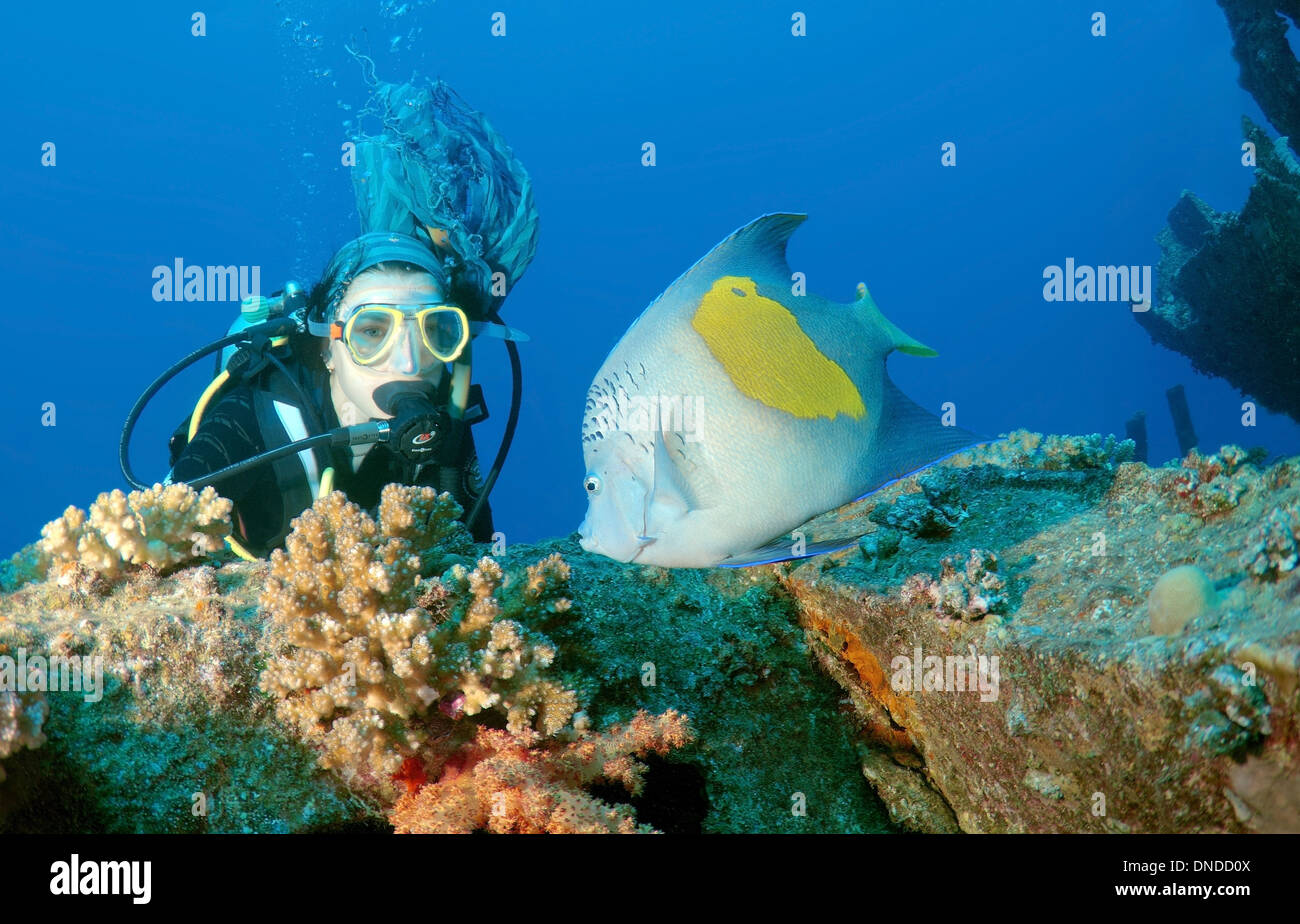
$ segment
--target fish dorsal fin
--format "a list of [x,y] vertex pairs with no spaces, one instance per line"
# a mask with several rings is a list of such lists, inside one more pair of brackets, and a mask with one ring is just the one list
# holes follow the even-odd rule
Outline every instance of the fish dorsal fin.
[[864,313],[868,323],[883,329],[893,349],[913,356],[930,357],[939,355],[936,351],[906,334],[883,315],[872,298],[865,284],[860,282],[857,287],[856,298],[854,308]]
[[691,496],[680,470],[671,457],[662,433],[656,428],[653,440],[653,474],[651,491],[646,495],[644,516],[645,520],[644,538],[657,538],[668,525],[684,516],[694,508]]
[[792,273],[786,258],[786,247],[791,236],[807,216],[799,213],[769,213],[754,220],[734,232],[718,244],[663,291],[657,302],[679,287],[697,283],[706,289],[716,276],[724,274],[764,278],[788,279]]

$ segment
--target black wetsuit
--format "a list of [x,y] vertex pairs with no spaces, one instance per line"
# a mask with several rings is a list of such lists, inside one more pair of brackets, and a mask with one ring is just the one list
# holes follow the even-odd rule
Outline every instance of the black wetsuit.
[[[459,466],[452,468],[412,463],[382,444],[373,444],[354,473],[351,448],[316,449],[316,460],[335,469],[334,487],[344,491],[349,499],[374,514],[383,487],[390,483],[425,485],[451,492],[467,516],[481,490],[477,460],[469,427],[464,426]],[[290,530],[290,523],[311,501],[301,490],[290,490],[285,482],[305,482],[302,465],[294,454],[278,462],[265,464],[213,484],[219,493],[235,502],[234,534],[249,551],[260,556],[281,545]],[[172,482],[189,481],[261,453],[267,448],[263,424],[259,421],[257,393],[253,386],[245,384],[228,389],[223,398],[205,414],[201,427],[173,463]],[[471,531],[477,541],[490,541],[493,533],[491,511],[485,502]],[[317,411],[323,432],[340,426],[331,400],[326,396],[321,399]]]

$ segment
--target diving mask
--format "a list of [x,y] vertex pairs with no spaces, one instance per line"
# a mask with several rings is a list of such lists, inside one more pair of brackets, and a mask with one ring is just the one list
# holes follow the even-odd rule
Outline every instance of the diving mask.
[[421,367],[431,366],[430,355],[438,362],[452,362],[460,356],[469,340],[471,326],[465,313],[459,306],[438,304],[400,305],[367,303],[355,307],[345,321],[336,321],[330,325],[330,339],[343,341],[357,365],[369,366],[381,363],[391,355],[395,346],[401,339],[401,332],[413,326],[427,354],[422,357]]

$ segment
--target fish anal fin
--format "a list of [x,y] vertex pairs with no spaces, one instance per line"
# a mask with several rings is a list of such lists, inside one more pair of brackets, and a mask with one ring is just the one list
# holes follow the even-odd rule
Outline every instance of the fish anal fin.
[[864,283],[859,283],[857,289],[857,297],[853,305],[865,315],[867,323],[879,327],[884,331],[892,349],[909,355],[921,357],[937,357],[938,352],[910,336],[886,318],[874,301]]
[[937,351],[922,344],[918,343],[905,343],[895,346],[898,351],[909,355],[921,357],[933,357],[939,355]]
[[803,543],[800,552],[796,554],[796,544],[792,539],[782,538],[750,551],[733,555],[719,563],[718,567],[734,568],[755,566],[793,560],[799,560],[840,551],[853,547],[861,537],[822,540]]
[[938,417],[917,404],[905,395],[886,374],[883,381],[880,423],[875,436],[871,468],[859,499],[886,484],[916,472],[971,446],[987,441],[985,437],[955,426],[945,426]]

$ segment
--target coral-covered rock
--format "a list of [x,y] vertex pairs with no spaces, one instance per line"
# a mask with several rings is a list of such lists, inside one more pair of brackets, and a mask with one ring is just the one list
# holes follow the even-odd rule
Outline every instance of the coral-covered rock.
[[908,603],[919,601],[927,602],[941,619],[974,621],[1000,609],[1005,602],[1005,583],[997,571],[997,556],[987,550],[972,549],[967,556],[957,555],[945,557],[941,563],[941,573],[937,579],[925,573],[913,575],[905,582],[900,592],[902,599]]
[[[39,748],[46,740],[41,728],[48,716],[49,708],[43,693],[12,690],[0,690],[0,761],[24,748]],[[0,762],[0,782],[5,781],[5,769]]]
[[1194,448],[1180,463],[1175,485],[1176,494],[1188,501],[1191,509],[1201,516],[1208,518],[1236,507],[1244,493],[1260,483],[1259,472],[1248,463],[1252,455],[1239,447],[1230,445],[1221,448],[1217,454],[1203,456]]
[[1225,12],[1233,40],[1233,55],[1241,67],[1239,82],[1255,99],[1269,120],[1281,134],[1290,138],[1293,146],[1300,145],[1300,64],[1287,38],[1287,23],[1279,13],[1289,16],[1292,23],[1300,23],[1300,0],[1219,0],[1219,4]]
[[[1151,469],[1138,464],[1047,472],[1001,468],[1005,460],[1033,461],[1022,448],[1047,442],[1019,437],[957,457],[950,463],[968,514],[948,537],[908,538],[887,558],[844,553],[788,568],[781,581],[798,602],[800,617],[821,665],[844,687],[856,715],[863,767],[899,824],[921,830],[1006,831],[1204,831],[1294,830],[1300,680],[1300,570],[1294,567],[1293,515],[1300,501],[1300,460],[1284,460],[1261,472],[1233,447],[1176,467]],[[994,572],[1004,584],[1001,611],[967,619],[976,586]],[[892,493],[915,491],[906,481],[836,516],[839,526],[869,525],[871,504],[892,504]],[[1194,494],[1225,479],[1242,478],[1244,488],[1206,517]],[[1179,635],[1151,635],[1153,614],[1179,625]],[[970,557],[969,549],[989,549],[1001,564],[996,572]],[[938,557],[946,562],[939,577],[913,575]],[[950,618],[935,620],[936,606]]]
[[1248,534],[1244,550],[1240,557],[1240,564],[1251,574],[1260,578],[1275,578],[1292,571],[1300,561],[1300,504],[1293,503],[1283,507],[1275,507],[1265,515],[1262,522]]

